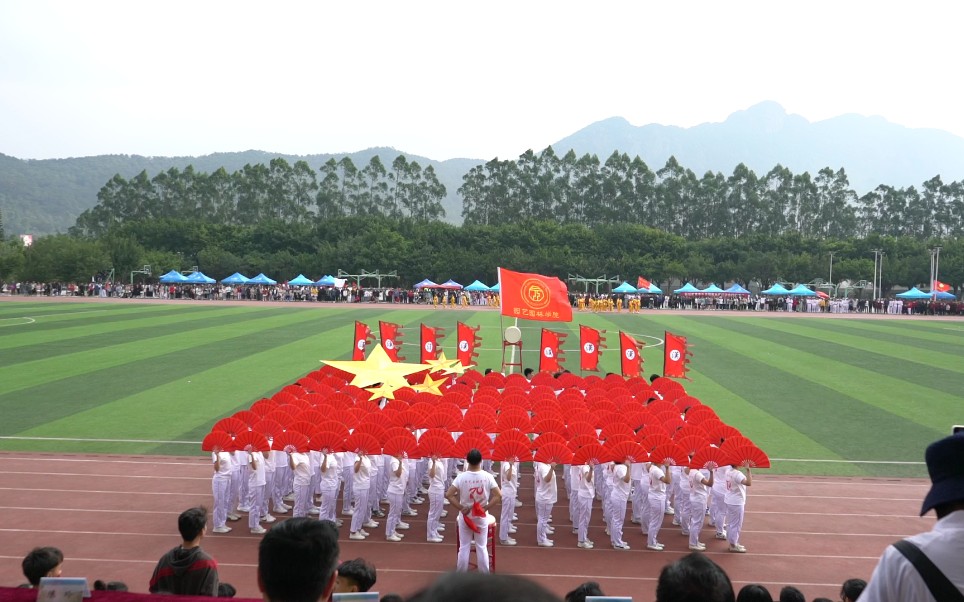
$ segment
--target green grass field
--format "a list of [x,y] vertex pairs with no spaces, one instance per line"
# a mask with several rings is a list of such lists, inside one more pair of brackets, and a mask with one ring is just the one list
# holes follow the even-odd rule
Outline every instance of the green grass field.
[[[402,354],[417,361],[419,322],[447,329],[442,348],[453,358],[456,320],[481,327],[482,345],[479,367],[501,367],[500,316],[494,311],[450,310],[393,310],[391,306],[341,306],[293,305],[286,307],[228,306],[189,302],[173,305],[126,303],[5,302],[0,304],[0,449],[54,452],[200,454],[198,443],[217,419],[247,407],[321,365],[320,359],[349,359],[355,319],[366,322],[377,332],[378,319],[406,325]],[[566,365],[578,368],[578,323],[608,330],[602,369],[618,371],[618,330],[624,330],[646,341],[644,372],[661,372],[664,329],[688,337],[693,355],[688,390],[762,447],[773,460],[774,473],[882,476],[924,476],[923,448],[950,431],[951,424],[964,423],[964,323],[957,321],[733,317],[714,312],[680,316],[651,312],[638,315],[577,313],[572,324],[545,324],[552,329],[569,332]],[[523,322],[524,365],[536,367],[540,323]]]

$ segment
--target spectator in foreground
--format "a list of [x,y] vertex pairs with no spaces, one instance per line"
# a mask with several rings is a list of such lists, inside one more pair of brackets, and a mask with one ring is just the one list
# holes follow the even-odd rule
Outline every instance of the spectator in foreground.
[[736,602],[731,581],[723,569],[703,554],[695,552],[687,555],[663,568],[658,579],[656,591],[656,602]]
[[[932,443],[925,452],[925,458],[932,485],[923,502],[921,516],[933,509],[938,519],[931,531],[916,535],[889,546],[884,552],[869,582],[859,598],[860,602],[881,602],[951,600],[955,591],[964,594],[964,528],[964,433],[959,433]],[[930,584],[925,581],[920,570],[926,565],[934,565],[936,577]],[[946,590],[937,590],[937,581],[944,581]]]
[[793,586],[785,586],[780,590],[779,602],[806,602],[806,599],[801,590]]
[[736,598],[736,602],[773,602],[770,592],[762,584],[749,584],[741,588]]
[[408,602],[560,602],[559,598],[535,582],[519,576],[472,572],[453,572],[441,576],[432,585],[408,598]]
[[337,568],[337,574],[334,589],[334,593],[368,592],[376,582],[377,575],[375,566],[363,558],[357,558],[341,562]]
[[259,546],[258,569],[258,585],[266,602],[316,602],[329,600],[334,588],[336,577],[336,566],[339,550],[337,529],[331,521],[311,519],[299,516],[274,525],[263,538]]
[[149,582],[149,592],[154,593],[163,593],[177,595],[190,595],[217,596],[219,582],[217,562],[201,549],[201,542],[205,534],[208,514],[205,507],[194,507],[182,512],[178,520],[178,528],[182,538],[182,543],[165,554],[159,561]]
[[565,602],[584,602],[587,596],[605,596],[600,586],[596,581],[588,581],[579,585],[579,586],[565,595]]
[[841,602],[856,602],[867,585],[867,582],[862,579],[857,578],[853,578],[845,581],[842,585],[840,596]]
[[57,547],[39,547],[34,549],[23,558],[22,565],[22,571],[28,583],[22,587],[38,588],[41,577],[59,577],[62,571],[63,553]]

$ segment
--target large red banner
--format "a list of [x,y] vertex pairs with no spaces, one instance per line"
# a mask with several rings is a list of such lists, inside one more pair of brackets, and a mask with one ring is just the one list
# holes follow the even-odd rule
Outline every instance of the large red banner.
[[398,354],[402,343],[401,339],[402,335],[401,331],[402,326],[394,323],[379,321],[379,329],[381,344],[389,358],[394,362],[402,361],[406,359]]
[[475,350],[481,343],[481,338],[477,333],[481,326],[471,327],[461,322],[457,322],[457,337],[458,341],[457,358],[463,366],[467,367],[474,364],[474,358],[479,355]]
[[548,329],[542,329],[539,371],[553,373],[561,371],[562,356],[563,352],[561,347],[567,335],[566,333],[555,332]]
[[365,351],[368,344],[373,342],[374,338],[371,329],[364,323],[356,321],[355,325],[352,356],[352,361],[363,361],[365,358]]
[[665,333],[664,352],[664,364],[663,375],[667,377],[678,378],[686,378],[687,366],[689,359],[692,355],[688,350],[686,338],[666,331]]
[[634,337],[624,332],[620,331],[621,367],[622,375],[627,378],[634,378],[640,376],[643,361],[639,352],[643,345],[643,343],[636,341]]
[[572,308],[565,283],[557,278],[543,275],[510,271],[503,268],[498,268],[501,300],[501,315],[531,320],[572,322]]
[[601,331],[584,325],[580,325],[580,369],[584,371],[598,371],[598,364],[604,339],[602,336]]

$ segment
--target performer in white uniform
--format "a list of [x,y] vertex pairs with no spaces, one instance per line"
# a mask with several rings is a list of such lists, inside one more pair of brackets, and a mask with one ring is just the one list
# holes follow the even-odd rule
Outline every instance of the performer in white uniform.
[[647,548],[656,551],[662,551],[664,546],[656,540],[661,527],[666,503],[666,490],[671,481],[670,473],[667,466],[663,466],[653,463],[649,469],[649,493],[648,497],[650,510],[650,516],[647,540]]
[[389,469],[389,483],[387,489],[387,495],[389,502],[389,509],[386,524],[386,540],[394,542],[401,541],[403,536],[395,531],[401,525],[401,513],[410,475],[410,469],[408,463],[402,456],[394,456],[386,465]]
[[[475,516],[473,510],[476,504],[486,511],[490,505],[500,504],[501,493],[493,475],[481,469],[482,454],[478,449],[471,449],[465,457],[469,468],[454,479],[446,494],[446,498],[454,508],[459,508],[458,526],[460,541],[457,560],[457,570],[463,572],[468,570],[469,555],[473,544],[475,545],[477,565],[480,573],[489,573],[489,557],[487,548],[488,536],[488,513],[483,517]],[[466,521],[472,521],[474,529],[467,526]]]
[[619,550],[630,550],[629,544],[623,540],[623,526],[625,519],[628,499],[630,494],[631,463],[627,457],[623,462],[615,464],[613,468],[613,485],[609,493],[610,505],[610,535],[613,548]]
[[230,532],[232,528],[225,526],[229,511],[231,482],[231,453],[223,451],[212,453],[214,472],[212,482],[212,487],[214,499],[213,522],[213,533],[225,533]]
[[447,468],[445,459],[434,456],[430,459],[428,475],[429,479],[428,497],[429,501],[429,509],[427,517],[427,541],[433,543],[441,543],[445,537],[439,532],[445,529],[441,523],[444,507],[445,482],[447,477]]
[[248,474],[247,478],[249,497],[249,528],[252,534],[263,534],[267,530],[260,526],[261,511],[264,500],[264,495],[266,480],[265,462],[263,453],[259,451],[250,452],[248,464]]
[[593,548],[593,542],[588,539],[588,526],[590,522],[593,499],[595,495],[595,488],[593,480],[594,470],[588,465],[580,465],[573,467],[577,469],[573,483],[575,491],[576,501],[574,515],[574,525],[577,533],[578,547],[585,549]]
[[746,487],[752,485],[752,477],[748,466],[746,476],[734,467],[727,472],[726,481],[726,492],[724,500],[727,508],[726,516],[727,520],[727,540],[729,544],[729,552],[746,553],[746,548],[739,543],[740,534],[744,517],[744,512],[746,500]]
[[534,462],[535,498],[537,521],[537,545],[544,547],[553,547],[553,542],[547,537],[555,531],[549,525],[553,506],[557,500],[557,481],[555,477],[555,463],[546,464],[541,462]]
[[319,487],[322,498],[321,501],[319,519],[337,522],[336,513],[337,495],[342,468],[339,462],[336,454],[328,453],[324,453],[319,468]]
[[310,459],[308,455],[303,453],[294,452],[289,454],[289,466],[293,473],[294,477],[293,485],[294,493],[294,504],[293,517],[304,517],[308,515],[309,506],[311,502],[312,493],[310,489],[311,479]]
[[724,499],[726,491],[726,474],[730,468],[729,465],[725,465],[717,467],[713,472],[713,483],[710,493],[710,525],[716,527],[716,532],[715,537],[722,540],[726,539],[725,520],[726,522],[726,507]]
[[688,476],[690,483],[690,511],[689,534],[689,549],[695,551],[702,551],[706,549],[705,545],[698,540],[704,523],[708,501],[709,491],[706,487],[712,487],[714,482],[713,471],[690,469]]
[[371,510],[368,497],[370,492],[372,464],[367,454],[358,454],[353,467],[352,484],[352,491],[354,506],[350,530],[350,539],[364,539],[368,534],[363,528],[366,524],[370,524],[371,518]]
[[499,532],[500,544],[512,546],[517,545],[517,541],[509,536],[515,510],[515,504],[518,486],[518,462],[508,460],[500,462],[500,476],[502,499]]

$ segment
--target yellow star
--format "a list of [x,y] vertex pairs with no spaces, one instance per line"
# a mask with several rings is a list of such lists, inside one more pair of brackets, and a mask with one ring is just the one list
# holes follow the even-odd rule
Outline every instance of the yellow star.
[[432,379],[430,374],[426,374],[422,383],[414,385],[412,385],[412,389],[418,392],[427,392],[436,395],[441,396],[442,394],[439,387],[446,382],[448,379],[444,377],[438,380]]
[[374,401],[383,397],[387,399],[394,399],[393,394],[399,387],[392,384],[382,384],[376,387],[370,387],[365,389],[371,393],[370,401]]
[[380,383],[397,388],[408,386],[406,376],[431,368],[428,364],[416,364],[393,362],[380,344],[374,346],[369,356],[364,361],[334,361],[322,360],[325,364],[354,375],[350,384],[363,388]]
[[448,369],[443,372],[443,374],[451,374],[460,375],[464,374],[467,370],[475,367],[475,365],[464,366],[459,359],[451,364]]
[[425,362],[433,368],[429,372],[436,372],[441,371],[445,374],[450,374],[453,372],[448,371],[456,360],[451,360],[446,358],[444,351],[440,353],[439,358]]

